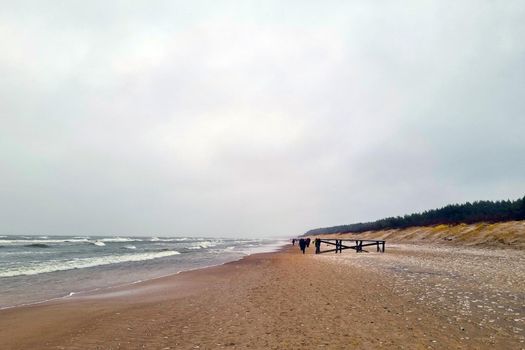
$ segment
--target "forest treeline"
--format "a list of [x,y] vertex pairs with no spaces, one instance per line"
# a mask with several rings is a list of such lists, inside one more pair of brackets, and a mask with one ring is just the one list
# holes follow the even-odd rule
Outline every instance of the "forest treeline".
[[309,230],[305,235],[327,234],[338,233],[357,233],[369,231],[406,228],[414,226],[432,226],[442,224],[457,224],[464,223],[468,224],[480,222],[501,222],[515,220],[525,220],[525,197],[513,201],[509,200],[495,201],[477,201],[472,203],[468,202],[463,204],[452,204],[438,209],[428,210],[421,213],[416,213],[402,216],[390,217],[371,222],[349,224],[330,227],[320,228]]

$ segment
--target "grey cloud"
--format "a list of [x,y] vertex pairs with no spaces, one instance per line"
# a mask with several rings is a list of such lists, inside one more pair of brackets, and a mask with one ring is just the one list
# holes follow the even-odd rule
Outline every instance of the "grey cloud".
[[520,159],[524,152],[525,46],[521,38],[524,31],[525,7],[520,1],[492,2],[413,1],[401,6],[393,2],[243,2],[99,1],[39,2],[3,2],[0,27],[0,232],[62,234],[79,233],[243,235],[293,234],[314,227],[375,219],[468,200],[515,198],[523,195],[525,169]]

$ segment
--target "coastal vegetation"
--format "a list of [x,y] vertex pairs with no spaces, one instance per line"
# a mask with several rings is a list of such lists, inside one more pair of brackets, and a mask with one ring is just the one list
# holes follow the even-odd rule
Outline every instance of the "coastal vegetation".
[[462,204],[453,204],[437,209],[428,210],[420,213],[409,214],[402,216],[384,218],[376,221],[350,224],[328,227],[312,229],[305,233],[305,235],[310,235],[340,233],[359,233],[367,231],[373,231],[395,229],[400,229],[417,226],[453,225],[460,224],[471,224],[481,222],[487,222],[492,223],[516,220],[525,220],[525,197],[516,200],[488,201],[481,201],[469,202]]

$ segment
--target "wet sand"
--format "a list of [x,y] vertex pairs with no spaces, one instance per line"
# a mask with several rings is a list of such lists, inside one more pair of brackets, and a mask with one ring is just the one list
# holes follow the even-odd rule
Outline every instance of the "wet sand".
[[312,245],[306,255],[301,255],[295,246],[281,252],[253,255],[236,262],[85,296],[78,296],[57,302],[0,311],[0,349],[319,349],[495,349],[525,349],[525,252],[520,250],[495,250],[427,245],[400,244],[392,245],[387,244],[387,253],[356,253],[352,251],[314,255]]

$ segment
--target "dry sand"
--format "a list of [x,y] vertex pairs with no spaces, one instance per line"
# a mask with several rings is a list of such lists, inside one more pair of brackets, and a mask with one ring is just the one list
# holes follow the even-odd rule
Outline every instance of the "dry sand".
[[475,248],[403,244],[391,245],[387,244],[387,253],[356,253],[352,251],[314,255],[312,245],[306,255],[299,254],[297,247],[290,247],[281,252],[253,255],[240,261],[100,293],[37,306],[0,311],[0,349],[325,349],[525,349],[525,252],[518,250],[491,250]]

